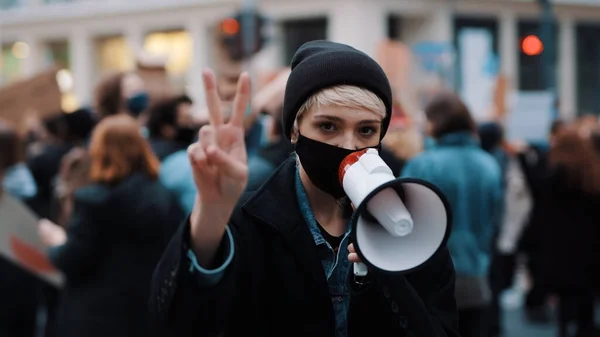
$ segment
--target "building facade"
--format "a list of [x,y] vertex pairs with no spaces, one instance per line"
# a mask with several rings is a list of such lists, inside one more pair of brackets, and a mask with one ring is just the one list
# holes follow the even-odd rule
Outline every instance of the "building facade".
[[[168,55],[168,70],[174,82],[198,101],[203,102],[201,75],[202,68],[213,64],[210,28],[249,1],[236,0],[0,0],[0,41],[2,45],[2,83],[6,84],[21,77],[28,76],[56,64],[68,70],[73,80],[71,94],[82,104],[90,103],[97,80],[107,71],[132,69],[134,56],[142,52]],[[271,42],[257,57],[255,68],[273,68],[285,65],[296,47],[306,40],[324,38],[349,44],[373,56],[377,43],[386,38],[398,39],[410,46],[423,42],[445,43],[456,46],[460,30],[473,27],[487,29],[492,37],[492,48],[498,57],[500,72],[508,78],[509,86],[513,91],[541,90],[539,59],[522,53],[522,37],[536,32],[539,27],[540,5],[534,0],[255,0],[256,6],[272,21]],[[554,0],[554,11],[557,21],[557,59],[555,65],[561,115],[568,118],[584,112],[600,113],[600,96],[595,92],[600,85],[600,16],[600,0]]]

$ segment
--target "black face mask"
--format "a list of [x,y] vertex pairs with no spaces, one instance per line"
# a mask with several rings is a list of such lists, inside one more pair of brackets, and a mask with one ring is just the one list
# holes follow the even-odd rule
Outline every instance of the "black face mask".
[[[321,190],[337,199],[343,198],[346,194],[342,186],[339,181],[339,166],[348,155],[365,149],[359,149],[351,150],[331,145],[321,142],[300,135],[295,145],[295,150],[306,173],[313,184]],[[376,148],[380,148],[379,144]]]
[[176,132],[175,139],[176,142],[184,144],[187,146],[194,142],[195,139],[198,134],[199,128],[197,127],[178,127]]

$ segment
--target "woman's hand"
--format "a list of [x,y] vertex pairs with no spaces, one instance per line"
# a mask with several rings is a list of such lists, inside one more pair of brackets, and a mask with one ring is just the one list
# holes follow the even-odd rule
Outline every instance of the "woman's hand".
[[206,70],[203,75],[210,124],[203,126],[199,132],[199,140],[187,149],[197,191],[196,203],[191,218],[191,236],[193,248],[200,264],[207,266],[211,264],[217,251],[232,212],[247,184],[248,176],[247,155],[245,141],[244,118],[250,95],[250,78],[246,72],[239,77],[230,120],[224,124],[224,111],[217,90],[215,76],[212,71]]
[[41,240],[46,246],[51,247],[59,246],[64,244],[67,240],[66,231],[61,227],[49,220],[45,219],[41,219],[38,223],[38,234]]
[[199,140],[188,148],[189,158],[193,168],[193,174],[198,194],[198,203],[219,208],[225,212],[230,211],[234,207],[246,186],[248,178],[247,156],[244,138],[243,120],[250,93],[250,81],[246,72],[241,75],[239,80],[231,117],[228,123],[223,122],[223,110],[217,91],[215,76],[211,71],[207,70],[203,74],[210,124],[203,126],[199,132]]
[[348,247],[349,252],[348,259],[350,262],[355,263],[362,263],[362,262],[359,257],[354,248],[353,244],[350,244]]

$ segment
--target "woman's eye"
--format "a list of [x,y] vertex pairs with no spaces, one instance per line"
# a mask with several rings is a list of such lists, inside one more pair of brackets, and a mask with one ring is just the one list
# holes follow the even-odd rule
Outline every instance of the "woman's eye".
[[332,123],[322,123],[321,122],[320,127],[323,131],[330,132],[335,131],[335,125]]
[[363,127],[359,129],[359,132],[364,136],[369,136],[375,133],[377,131],[372,127]]

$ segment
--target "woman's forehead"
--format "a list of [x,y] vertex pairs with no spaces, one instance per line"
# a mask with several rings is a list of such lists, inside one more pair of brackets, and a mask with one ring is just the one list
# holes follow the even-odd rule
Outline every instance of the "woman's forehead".
[[315,118],[329,118],[331,117],[349,122],[354,121],[370,120],[382,122],[383,118],[379,113],[369,110],[365,108],[347,107],[341,106],[321,106],[315,109],[311,109],[307,112]]

